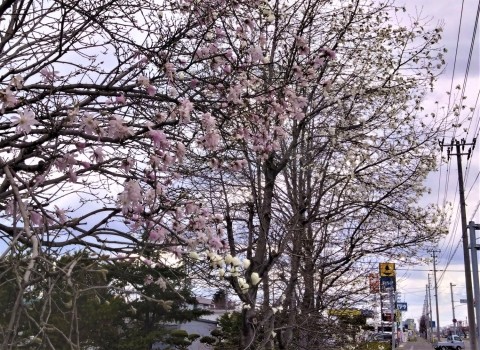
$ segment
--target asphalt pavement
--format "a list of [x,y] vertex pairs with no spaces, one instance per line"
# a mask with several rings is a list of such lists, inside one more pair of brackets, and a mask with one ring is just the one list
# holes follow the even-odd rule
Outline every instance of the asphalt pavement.
[[[400,344],[399,349],[400,350],[432,350],[434,349],[432,344],[421,337],[417,337],[417,341],[411,341],[405,342]],[[465,345],[465,350],[469,350],[470,348],[469,342],[467,338],[465,341],[464,339]]]
[[399,349],[404,350],[433,350],[433,347],[431,343],[426,341],[425,339],[421,337],[417,337],[417,341],[411,341],[405,342],[400,344]]

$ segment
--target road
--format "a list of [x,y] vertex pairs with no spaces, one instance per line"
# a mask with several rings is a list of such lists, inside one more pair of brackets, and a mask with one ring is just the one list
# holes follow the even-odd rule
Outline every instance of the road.
[[[424,339],[420,337],[418,337],[416,342],[407,342],[400,344],[399,349],[400,350],[433,350],[433,348],[432,344],[428,342]],[[467,340],[464,340],[465,346],[465,350],[470,350],[470,345],[467,338]]]

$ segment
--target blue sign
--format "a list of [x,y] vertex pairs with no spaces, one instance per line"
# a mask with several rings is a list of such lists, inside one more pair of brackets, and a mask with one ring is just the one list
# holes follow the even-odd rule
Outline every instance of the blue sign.
[[408,311],[407,308],[407,303],[405,302],[396,302],[397,306],[396,308],[400,311]]
[[390,290],[395,291],[396,289],[396,280],[394,276],[392,277],[380,277],[380,288],[382,293],[388,292]]

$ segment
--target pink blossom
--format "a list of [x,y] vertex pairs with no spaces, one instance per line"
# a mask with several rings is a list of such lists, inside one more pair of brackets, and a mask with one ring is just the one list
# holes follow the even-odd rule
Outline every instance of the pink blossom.
[[18,91],[19,90],[23,88],[24,80],[24,79],[21,75],[17,74],[13,76],[11,80],[10,85],[15,87]]
[[228,74],[231,73],[232,70],[231,65],[227,64],[226,63],[223,67],[223,71]]
[[193,221],[193,229],[196,230],[201,230],[205,228],[206,226],[206,218],[203,216],[197,216],[199,217],[195,217]]
[[67,216],[66,218],[65,210],[63,210],[55,206],[56,210],[55,212],[60,223],[63,224],[67,221]]
[[6,88],[5,92],[4,93],[0,92],[0,94],[2,97],[4,107],[13,107],[18,103],[18,99],[16,97],[10,89],[11,88]]
[[150,85],[150,81],[148,77],[141,75],[137,77],[137,85],[144,87],[148,87]]
[[153,283],[153,281],[154,281],[152,276],[151,275],[147,275],[146,277],[145,275],[144,284],[145,285],[149,285]]
[[35,184],[39,186],[41,186],[45,181],[46,180],[45,175],[42,174],[35,177]]
[[155,86],[151,85],[148,85],[146,89],[147,94],[150,96],[155,96],[156,92],[157,91]]
[[149,232],[149,240],[153,242],[162,243],[164,240],[166,236],[166,231],[164,228],[160,227],[154,229]]
[[115,103],[118,104],[125,104],[126,102],[126,98],[124,94],[121,94],[115,97]]
[[178,258],[182,258],[181,257],[183,253],[183,251],[181,247],[179,246],[173,246],[168,249]]
[[47,68],[44,68],[40,70],[40,74],[41,74],[43,78],[43,82],[48,83],[53,83],[55,79],[59,77],[58,73],[60,72],[52,70],[51,71]]
[[97,122],[91,114],[87,113],[83,116],[81,123],[81,126],[87,134],[93,135],[93,133],[98,131],[99,127],[99,122]]
[[83,153],[84,149],[85,151],[86,143],[84,142],[76,142],[75,144],[76,148],[78,151]]
[[69,169],[68,174],[69,178],[71,182],[76,183],[77,181],[77,174],[73,169]]
[[175,213],[175,218],[176,220],[180,220],[184,218],[184,213],[182,209],[183,208],[176,208]]
[[223,244],[218,236],[214,236],[209,239],[208,244],[212,250],[218,250],[223,249],[224,245]]
[[19,113],[19,117],[13,117],[12,126],[16,124],[16,133],[21,133],[26,134],[30,133],[31,129],[32,126],[38,124],[38,122],[35,118],[33,112],[30,110],[26,110],[24,111]]
[[120,168],[126,172],[129,172],[134,165],[135,165],[135,161],[133,158],[129,157],[128,157],[122,161]]
[[336,53],[332,49],[324,47],[323,49],[322,47],[322,52],[326,54],[326,55],[329,59],[334,60],[336,57]]
[[186,124],[190,122],[190,117],[194,107],[193,103],[189,100],[187,99],[183,99],[180,104],[178,108],[178,110],[180,118],[180,123],[182,124]]
[[188,215],[193,214],[197,211],[198,207],[194,202],[187,202],[185,205],[185,213]]
[[249,52],[250,54],[251,62],[254,63],[260,62],[263,61],[263,54],[262,50],[260,46],[256,46],[251,48],[250,48]]
[[241,170],[248,164],[246,160],[244,159],[240,160],[237,160],[231,163],[230,168],[234,171],[239,171]]
[[124,139],[133,134],[133,130],[125,125],[123,119],[119,116],[113,116],[109,121],[109,128],[108,132],[109,136],[115,139]]
[[130,211],[135,211],[140,208],[140,204],[142,200],[142,193],[140,185],[134,180],[130,180],[126,182],[124,187],[124,191],[118,195],[120,207],[122,205],[122,210],[124,214]]
[[161,163],[161,162],[160,158],[155,155],[151,155],[150,158],[150,163],[153,169],[156,169],[160,167]]
[[76,160],[74,155],[72,154],[65,154],[64,156],[55,160],[54,164],[58,169],[60,171],[65,171],[66,169],[71,167],[76,164]]
[[175,72],[175,67],[173,63],[165,63],[164,70],[165,68],[165,73],[169,81],[173,81]]
[[167,167],[173,164],[175,159],[170,153],[166,153],[163,157],[163,162],[166,167]]
[[43,224],[43,216],[40,214],[34,211],[30,211],[30,221],[33,225],[40,226]]
[[298,50],[299,55],[308,55],[310,51],[307,41],[305,38],[298,36],[297,36],[295,41],[295,45]]
[[215,120],[210,113],[204,113],[202,116],[202,125],[207,131],[211,131],[215,125]]
[[165,134],[162,130],[149,130],[149,135],[153,142],[154,147],[160,149],[164,150],[168,148],[169,146],[169,142]]
[[219,160],[215,158],[213,158],[209,160],[209,164],[210,168],[214,169],[218,169],[220,164]]
[[202,139],[203,147],[208,150],[212,150],[210,151],[216,150],[220,141],[220,136],[216,131],[212,131],[205,134],[205,135]]
[[241,93],[243,88],[242,85],[238,84],[237,85],[231,86],[227,95],[227,100],[235,104],[241,104],[242,102],[241,97]]
[[176,157],[181,163],[186,153],[186,148],[184,144],[180,142],[177,142],[176,147]]
[[192,79],[189,83],[189,87],[193,89],[198,85],[199,81],[196,79]]
[[317,55],[314,59],[313,63],[313,67],[316,69],[317,69],[322,66],[323,66],[325,61],[324,60],[322,57],[318,56]]
[[97,147],[94,151],[92,157],[97,163],[100,163],[104,161],[104,156],[103,149],[101,147]]

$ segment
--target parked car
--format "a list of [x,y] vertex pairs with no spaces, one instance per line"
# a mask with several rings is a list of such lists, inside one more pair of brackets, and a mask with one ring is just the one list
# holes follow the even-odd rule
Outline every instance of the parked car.
[[457,335],[452,335],[448,337],[446,341],[434,343],[434,348],[437,350],[445,350],[449,349],[458,350],[465,349],[465,345],[462,339]]

